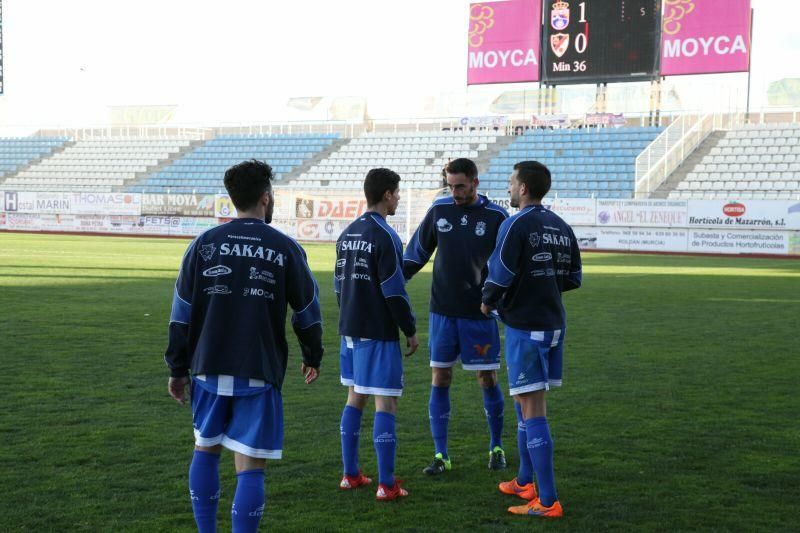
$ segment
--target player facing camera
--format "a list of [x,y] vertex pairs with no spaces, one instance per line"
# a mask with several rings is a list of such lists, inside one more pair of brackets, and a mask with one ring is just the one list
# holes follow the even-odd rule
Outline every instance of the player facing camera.
[[477,201],[477,190],[479,183],[477,166],[472,160],[464,158],[459,158],[448,162],[443,171],[445,186],[450,192],[455,204],[459,206],[471,205]]

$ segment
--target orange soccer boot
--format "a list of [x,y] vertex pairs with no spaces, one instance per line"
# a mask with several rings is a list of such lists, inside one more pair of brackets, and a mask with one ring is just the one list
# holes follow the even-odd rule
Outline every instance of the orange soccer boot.
[[519,485],[516,477],[510,481],[502,482],[498,485],[499,490],[504,494],[515,495],[526,500],[535,500],[538,496],[534,482],[523,485]]
[[543,506],[538,498],[525,505],[509,507],[508,511],[513,514],[539,516],[553,518],[563,517],[563,509],[559,501],[554,501],[552,505],[548,507]]

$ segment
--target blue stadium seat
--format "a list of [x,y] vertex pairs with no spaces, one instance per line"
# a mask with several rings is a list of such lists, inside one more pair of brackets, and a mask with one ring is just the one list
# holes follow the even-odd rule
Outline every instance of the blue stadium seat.
[[70,139],[67,137],[26,137],[20,138],[17,137],[13,138],[0,138],[0,171],[4,176],[15,173],[19,168],[28,165],[34,160],[45,157],[51,154],[53,150],[62,146]]
[[310,134],[264,135],[221,135],[196,148],[160,171],[153,174],[135,188],[140,191],[162,192],[166,189],[205,192],[213,193],[224,189],[222,179],[225,169],[243,160],[252,158],[264,160],[272,166],[275,178],[279,180],[309,159],[332,144],[334,139],[339,138],[338,134]]
[[489,162],[489,171],[482,176],[482,181],[488,190],[498,190],[504,187],[515,163],[527,159],[536,159],[550,168],[554,178],[553,193],[563,197],[585,197],[594,196],[610,198],[629,198],[633,196],[636,157],[663,129],[659,127],[637,127],[633,128],[613,128],[598,130],[527,130]]

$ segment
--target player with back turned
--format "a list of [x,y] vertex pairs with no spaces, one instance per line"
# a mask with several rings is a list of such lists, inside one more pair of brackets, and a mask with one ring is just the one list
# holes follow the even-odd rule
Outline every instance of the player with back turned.
[[430,427],[435,449],[433,461],[422,471],[430,475],[438,475],[452,468],[448,450],[448,425],[451,412],[449,392],[453,374],[452,369],[460,357],[463,369],[476,371],[478,382],[483,392],[484,406],[490,433],[489,452],[489,469],[506,468],[506,460],[502,445],[504,402],[502,392],[497,382],[496,371],[499,367],[500,343],[498,327],[495,321],[484,316],[480,311],[481,289],[487,274],[486,263],[492,251],[500,225],[509,216],[505,210],[478,193],[478,169],[474,162],[464,157],[449,162],[443,171],[451,196],[436,200],[429,209],[410,241],[405,253],[403,267],[405,278],[410,279],[429,261],[434,251],[438,249],[434,262],[430,304],[429,342],[432,383],[429,404]]
[[566,321],[561,293],[581,287],[582,280],[581,257],[572,228],[558,216],[542,206],[542,200],[551,187],[551,174],[545,166],[535,161],[525,161],[515,165],[510,180],[511,205],[521,210],[502,224],[495,249],[489,260],[489,274],[483,289],[481,310],[488,315],[496,308],[505,326],[506,357],[510,393],[518,404],[518,442],[520,465],[517,478],[499,485],[501,492],[531,500],[525,505],[510,507],[509,512],[517,514],[559,517],[564,513],[557,497],[553,465],[553,444],[546,415],[546,392],[552,387],[561,386],[563,348]]
[[257,531],[265,506],[264,471],[265,459],[280,459],[282,453],[283,419],[281,388],[287,367],[288,347],[285,333],[287,304],[293,308],[292,325],[300,344],[306,384],[316,380],[323,353],[321,319],[317,285],[308,266],[304,250],[295,241],[269,226],[274,203],[271,185],[272,169],[260,161],[246,161],[225,171],[224,184],[238,212],[238,218],[202,233],[190,244],[184,256],[175,288],[165,359],[170,369],[169,394],[180,403],[184,403],[191,373],[191,403],[196,447],[189,471],[189,490],[196,523],[200,532],[216,532],[216,517],[220,494],[219,463],[222,447],[232,450],[238,479],[231,512],[234,531]]
[[376,499],[385,501],[407,496],[407,492],[394,477],[396,446],[396,417],[398,400],[403,388],[403,357],[399,343],[398,326],[406,337],[409,357],[418,347],[414,314],[406,291],[402,268],[402,243],[385,218],[395,214],[400,199],[398,174],[386,167],[369,170],[364,183],[364,191],[368,206],[366,212],[351,223],[337,239],[334,287],[340,309],[339,332],[343,339],[341,355],[341,382],[349,388],[347,402],[342,414],[340,429],[344,475],[340,483],[340,489],[351,490],[372,482],[362,473],[358,464],[358,448],[362,413],[370,394],[375,397],[375,414],[373,430],[373,441],[377,457],[379,480]]

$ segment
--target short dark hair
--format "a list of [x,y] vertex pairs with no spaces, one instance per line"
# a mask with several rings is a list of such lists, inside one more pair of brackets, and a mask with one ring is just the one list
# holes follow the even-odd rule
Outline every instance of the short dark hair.
[[444,169],[445,173],[452,174],[465,174],[467,178],[474,180],[478,175],[478,169],[476,165],[472,160],[465,158],[458,158],[448,162]]
[[364,183],[364,192],[368,205],[372,206],[378,204],[382,199],[384,194],[387,190],[393,192],[399,187],[400,177],[396,172],[387,168],[373,168],[367,174]]
[[530,197],[536,200],[541,200],[549,191],[551,187],[551,174],[548,168],[538,161],[524,161],[516,163],[513,168],[517,173],[517,178],[519,182],[525,184]]
[[249,210],[257,204],[260,197],[266,192],[271,191],[272,169],[269,165],[262,161],[254,159],[244,161],[229,168],[224,175],[224,185],[235,207],[239,210]]

